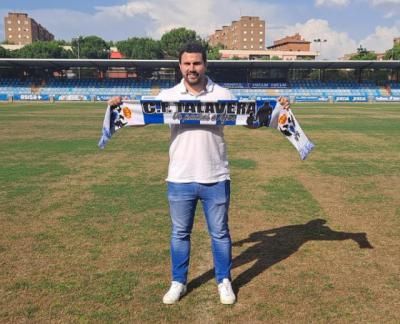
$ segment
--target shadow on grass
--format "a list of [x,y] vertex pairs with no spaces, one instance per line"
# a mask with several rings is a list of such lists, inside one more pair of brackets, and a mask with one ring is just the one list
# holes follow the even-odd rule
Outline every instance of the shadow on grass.
[[[255,232],[251,234],[246,239],[233,243],[233,246],[240,246],[246,243],[255,243],[239,255],[233,259],[233,268],[239,267],[245,264],[255,262],[250,268],[242,272],[233,280],[232,284],[236,293],[244,286],[252,280],[270,267],[289,257],[297,251],[301,246],[309,241],[333,241],[352,240],[356,242],[361,249],[367,248],[372,250],[373,246],[369,242],[365,233],[351,233],[335,231],[325,226],[326,220],[320,219],[314,219],[305,224],[291,225],[268,230]],[[214,278],[214,270],[212,269],[189,282],[188,287],[188,293],[198,287],[202,284]]]

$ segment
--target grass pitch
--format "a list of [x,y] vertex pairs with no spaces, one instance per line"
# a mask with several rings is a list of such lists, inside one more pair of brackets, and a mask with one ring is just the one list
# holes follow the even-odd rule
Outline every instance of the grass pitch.
[[110,322],[188,322],[209,323],[242,322],[332,323],[376,322],[400,323],[399,302],[400,284],[400,106],[379,104],[327,105],[299,104],[292,108],[307,134],[317,145],[306,161],[300,161],[296,151],[277,131],[269,129],[250,130],[239,127],[227,127],[225,132],[231,164],[232,188],[230,223],[233,242],[233,284],[239,300],[233,307],[220,305],[213,276],[209,240],[202,212],[198,209],[192,242],[192,254],[188,293],[178,305],[166,306],[160,301],[169,285],[169,233],[170,225],[164,180],[167,172],[169,131],[165,125],[120,130],[103,151],[97,149],[105,104],[80,103],[56,104],[0,104],[0,322],[74,322],[87,323]]

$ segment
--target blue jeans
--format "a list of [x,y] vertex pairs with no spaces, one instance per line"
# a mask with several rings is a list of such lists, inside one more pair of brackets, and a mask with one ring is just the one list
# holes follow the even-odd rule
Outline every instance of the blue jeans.
[[172,280],[186,284],[189,265],[190,253],[190,238],[194,221],[195,211],[198,199],[201,201],[206,219],[211,242],[216,279],[219,284],[225,278],[231,278],[230,273],[232,265],[232,255],[231,251],[232,247],[228,224],[228,213],[230,197],[230,180],[225,181],[209,184],[203,184],[194,182],[190,183],[178,183],[168,182],[168,198],[172,223],[171,244]]

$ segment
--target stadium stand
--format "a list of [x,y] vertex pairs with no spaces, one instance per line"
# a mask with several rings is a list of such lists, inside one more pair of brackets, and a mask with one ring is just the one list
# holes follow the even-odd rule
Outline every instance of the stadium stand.
[[[53,78],[46,81],[40,81],[30,78],[23,80],[8,78],[1,78],[0,83],[0,92],[3,96],[14,97],[25,95],[29,101],[30,95],[44,96],[58,100],[107,100],[108,97],[118,95],[134,98],[157,95],[162,89],[172,87],[175,82],[168,80],[143,80],[121,79],[61,79]],[[396,82],[389,82],[384,86],[378,85],[371,81],[359,83],[352,81],[323,82],[314,80],[299,80],[290,82],[262,83],[222,83],[222,85],[229,88],[236,96],[249,98],[286,96],[292,99],[317,97],[331,100],[336,97],[343,96],[370,98],[380,96],[400,96],[400,84]]]
[[30,93],[32,92],[32,85],[34,84],[33,80],[29,79],[23,81],[16,79],[6,78],[2,78],[0,81],[0,93],[3,93],[12,96],[13,94]]
[[14,79],[3,79],[0,80],[0,93],[6,94],[10,96],[26,94],[43,94],[51,96],[55,96],[62,95],[66,96],[70,95],[101,96],[113,96],[117,95],[126,96],[144,96],[155,95],[163,88],[171,87],[173,83],[167,80],[151,80],[135,81],[127,79],[106,79],[102,80],[90,79],[51,79],[38,85],[31,78],[23,81]]
[[155,91],[158,93],[160,88],[167,88],[171,86],[170,82],[161,80],[157,81],[146,80],[142,81],[135,81],[127,79],[113,79],[97,80],[93,79],[79,80],[60,80],[52,79],[45,86],[41,88],[41,92],[51,95],[88,95],[92,96],[97,95],[104,96],[111,95],[132,96],[130,95],[144,96],[153,95]]
[[387,89],[390,94],[391,95],[396,96],[400,96],[400,83],[392,81],[390,81],[387,86]]
[[236,96],[290,96],[288,97],[304,96],[368,96],[366,97],[383,95],[381,87],[372,82],[367,82],[359,83],[348,81],[326,82],[305,80],[303,81],[292,81],[288,83],[286,87],[284,86],[275,87],[255,88],[252,85],[244,87],[240,84],[228,84],[228,86]]

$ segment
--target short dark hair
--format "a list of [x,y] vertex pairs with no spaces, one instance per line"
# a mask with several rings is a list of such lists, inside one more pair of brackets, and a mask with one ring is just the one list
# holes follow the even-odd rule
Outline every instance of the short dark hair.
[[207,61],[207,55],[205,47],[200,43],[198,42],[193,42],[189,43],[186,43],[181,49],[179,53],[179,63],[181,63],[181,60],[183,53],[201,53],[204,63],[208,62]]

